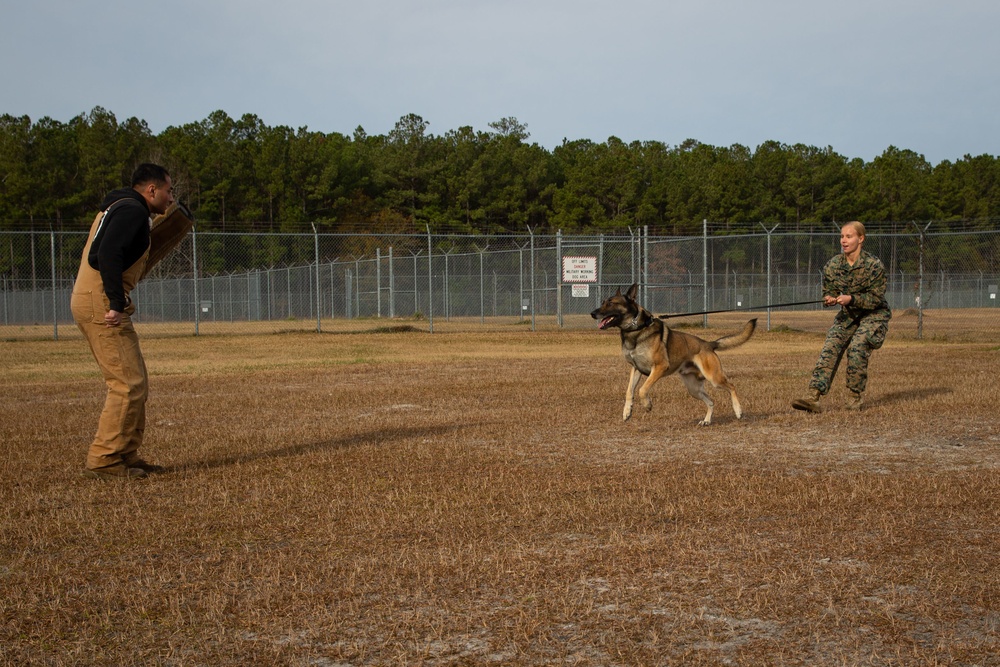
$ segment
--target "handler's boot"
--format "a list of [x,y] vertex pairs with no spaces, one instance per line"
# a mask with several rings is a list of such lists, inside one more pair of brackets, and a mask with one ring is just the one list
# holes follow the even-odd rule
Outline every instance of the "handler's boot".
[[793,408],[800,410],[816,413],[822,412],[822,407],[818,404],[821,396],[819,389],[810,388],[807,396],[803,398],[795,399],[792,403]]
[[847,410],[860,410],[864,404],[862,393],[851,391],[846,403]]
[[125,461],[126,466],[130,469],[138,469],[143,471],[148,474],[157,474],[167,472],[165,467],[150,463],[140,458],[136,457]]
[[147,472],[140,468],[129,467],[123,463],[113,465],[95,469],[89,468],[84,468],[81,474],[85,478],[105,480],[118,480],[141,479],[147,477]]

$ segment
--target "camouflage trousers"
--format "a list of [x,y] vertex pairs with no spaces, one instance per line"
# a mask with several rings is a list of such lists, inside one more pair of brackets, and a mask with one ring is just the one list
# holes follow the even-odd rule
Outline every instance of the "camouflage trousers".
[[818,390],[821,395],[826,395],[830,390],[832,382],[845,352],[847,356],[846,385],[850,391],[861,393],[865,390],[868,376],[867,369],[871,353],[883,345],[888,329],[888,324],[891,313],[876,312],[854,319],[849,318],[842,310],[836,317],[829,331],[813,372],[809,387]]

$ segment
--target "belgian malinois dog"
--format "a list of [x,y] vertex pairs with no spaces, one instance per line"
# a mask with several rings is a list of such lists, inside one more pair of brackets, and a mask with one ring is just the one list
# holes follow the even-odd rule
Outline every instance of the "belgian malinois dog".
[[599,329],[618,327],[620,331],[622,352],[631,369],[623,413],[623,422],[631,417],[635,389],[642,376],[647,378],[639,389],[639,398],[646,410],[652,410],[652,401],[649,395],[651,388],[661,378],[678,371],[691,397],[703,400],[707,407],[706,415],[699,425],[711,425],[714,402],[705,391],[703,382],[707,379],[716,387],[724,387],[730,392],[734,413],[738,420],[742,417],[742,409],[735,387],[727,379],[716,351],[734,348],[748,341],[755,330],[757,318],[749,320],[739,333],[728,335],[712,341],[707,341],[694,335],[670,329],[662,320],[643,308],[636,300],[638,286],[634,283],[624,295],[620,288],[591,313],[592,318],[599,320]]

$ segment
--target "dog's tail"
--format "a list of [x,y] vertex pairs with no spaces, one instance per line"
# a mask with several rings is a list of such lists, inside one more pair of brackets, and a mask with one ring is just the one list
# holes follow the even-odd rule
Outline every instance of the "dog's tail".
[[725,350],[737,347],[745,343],[750,339],[754,332],[756,327],[757,319],[755,318],[748,321],[740,332],[722,337],[713,341],[713,348],[720,350]]

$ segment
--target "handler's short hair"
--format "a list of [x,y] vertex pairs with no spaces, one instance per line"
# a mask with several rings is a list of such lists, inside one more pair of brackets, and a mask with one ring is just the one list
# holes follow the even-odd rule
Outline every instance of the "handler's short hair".
[[169,174],[164,167],[150,163],[142,163],[134,171],[131,178],[131,187],[136,187],[151,182],[162,184],[169,178]]

